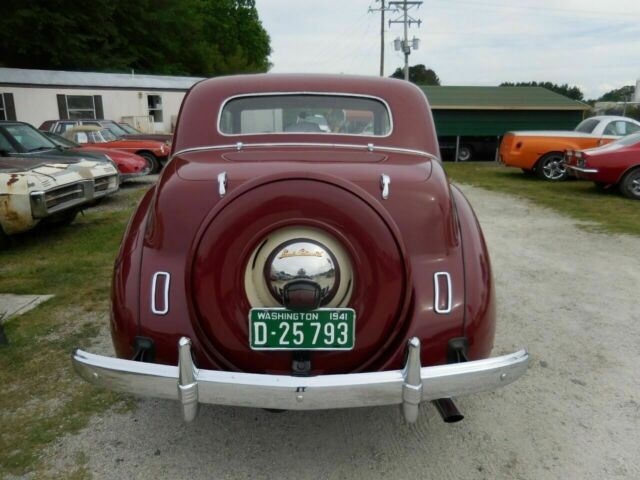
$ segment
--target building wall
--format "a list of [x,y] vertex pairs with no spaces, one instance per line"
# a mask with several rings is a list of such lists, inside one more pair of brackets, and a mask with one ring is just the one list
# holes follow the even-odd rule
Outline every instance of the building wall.
[[162,96],[163,120],[162,125],[155,131],[159,133],[172,132],[185,92],[181,91],[156,91],[91,89],[27,87],[0,86],[0,93],[13,93],[17,120],[27,122],[38,128],[43,121],[60,118],[57,100],[57,95],[100,95],[102,99],[104,118],[121,122],[126,117],[144,117],[148,116],[147,94]]
[[572,130],[583,118],[583,111],[574,110],[445,110],[436,109],[432,111],[438,136],[503,136],[507,131],[522,130]]

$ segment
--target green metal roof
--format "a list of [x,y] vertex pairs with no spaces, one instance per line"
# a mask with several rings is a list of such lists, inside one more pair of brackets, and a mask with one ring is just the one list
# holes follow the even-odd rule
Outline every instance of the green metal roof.
[[474,86],[419,86],[425,93],[433,110],[578,110],[582,111],[590,109],[589,105],[569,98],[541,87],[496,87]]

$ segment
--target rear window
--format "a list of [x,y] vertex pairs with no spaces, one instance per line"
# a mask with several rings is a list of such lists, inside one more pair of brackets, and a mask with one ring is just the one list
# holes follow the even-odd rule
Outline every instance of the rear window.
[[575,129],[576,132],[587,133],[592,133],[595,128],[599,123],[599,120],[595,119],[589,119],[582,121]]
[[297,94],[289,95],[278,94],[240,97],[229,100],[224,105],[220,114],[219,129],[223,135],[235,135],[293,133],[318,134],[339,134],[369,136],[388,136],[391,132],[391,116],[387,107],[383,101],[374,98],[340,95]]

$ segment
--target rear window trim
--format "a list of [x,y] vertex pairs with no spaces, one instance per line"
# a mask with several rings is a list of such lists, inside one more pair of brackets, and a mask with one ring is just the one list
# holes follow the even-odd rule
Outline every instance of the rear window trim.
[[[242,94],[231,96],[225,99],[220,106],[216,123],[216,127],[218,134],[224,137],[235,137],[283,135],[321,135],[325,137],[336,136],[341,136],[376,139],[387,138],[392,135],[394,128],[394,123],[392,111],[388,103],[383,99],[373,95],[339,92],[294,91],[288,91],[286,92],[265,92]],[[272,96],[294,96],[297,95],[326,96],[363,98],[377,101],[383,104],[387,112],[389,119],[389,130],[387,134],[383,135],[359,135],[347,133],[304,132],[282,132],[260,133],[245,133],[231,134],[221,132],[221,126],[222,114],[226,105],[231,101],[240,98]]]

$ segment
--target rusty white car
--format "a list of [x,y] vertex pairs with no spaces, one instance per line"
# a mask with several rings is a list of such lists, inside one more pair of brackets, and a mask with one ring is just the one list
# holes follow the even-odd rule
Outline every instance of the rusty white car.
[[[0,157],[0,250],[10,245],[9,236],[30,230],[43,221],[54,223],[72,223],[78,212],[106,195],[115,192],[118,188],[118,175],[111,163],[81,161],[58,158],[54,160],[40,157],[24,158]],[[103,173],[96,178],[95,173]]]

